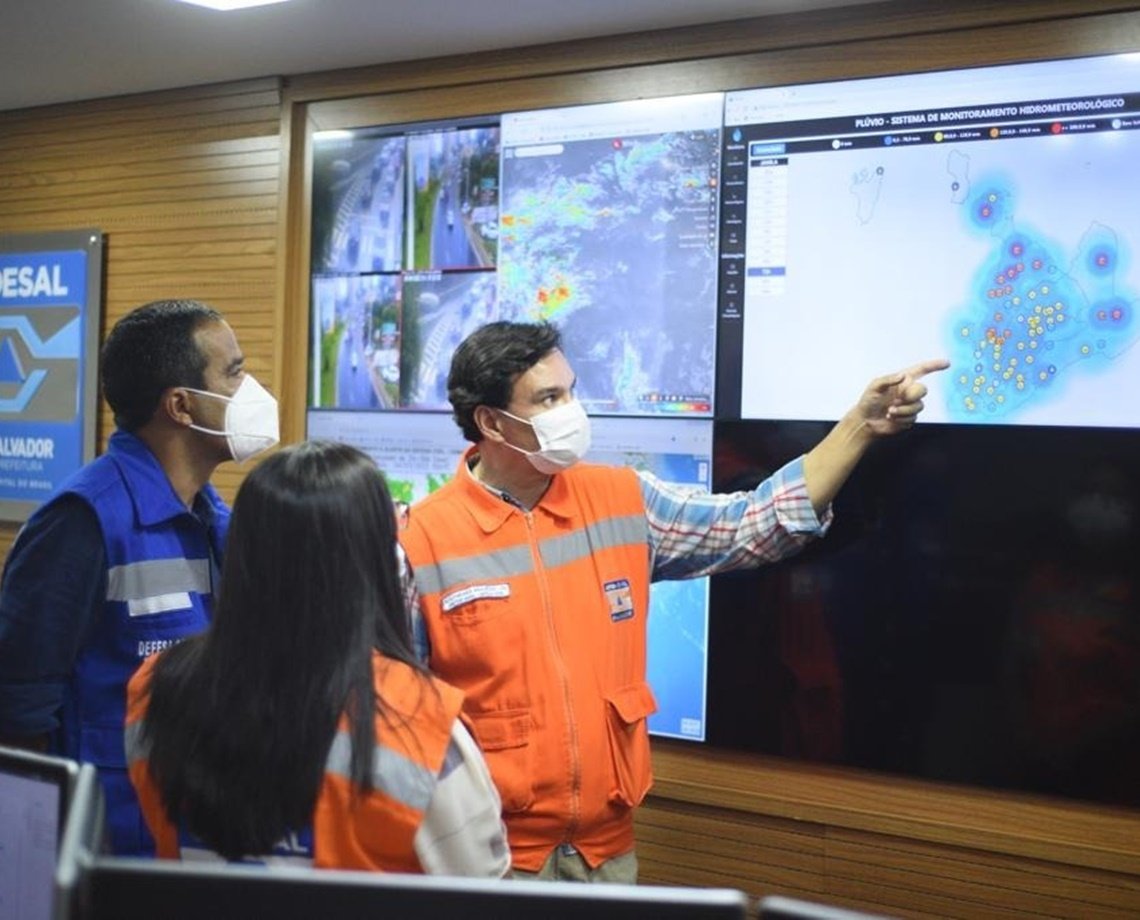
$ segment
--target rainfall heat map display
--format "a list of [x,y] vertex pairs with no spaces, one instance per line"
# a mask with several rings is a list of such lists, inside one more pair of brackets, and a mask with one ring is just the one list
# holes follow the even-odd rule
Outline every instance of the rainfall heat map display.
[[725,136],[747,181],[745,238],[738,253],[745,266],[740,411],[742,418],[837,419],[870,379],[930,357],[947,357],[952,368],[927,379],[926,420],[957,423],[1127,427],[1140,426],[1140,406],[1123,396],[1140,384],[1139,272],[1134,253],[1140,239],[1140,96],[1140,64],[1123,56],[993,67],[956,75],[928,74],[728,94]]

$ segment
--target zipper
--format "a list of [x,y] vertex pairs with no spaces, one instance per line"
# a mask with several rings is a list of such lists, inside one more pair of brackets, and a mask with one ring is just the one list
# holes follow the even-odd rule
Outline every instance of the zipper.
[[526,510],[524,517],[526,521],[533,565],[540,592],[550,653],[558,674],[562,690],[565,723],[569,734],[570,750],[570,815],[562,842],[570,843],[578,828],[581,815],[581,762],[577,726],[573,714],[573,704],[568,673],[558,645],[554,621],[554,613],[546,573],[540,555],[537,536],[535,532],[533,513]]

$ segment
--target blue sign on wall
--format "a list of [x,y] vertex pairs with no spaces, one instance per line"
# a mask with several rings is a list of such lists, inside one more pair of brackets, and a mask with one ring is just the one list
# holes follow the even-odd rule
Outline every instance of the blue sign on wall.
[[0,518],[22,521],[72,473],[94,456],[95,436],[97,352],[100,309],[102,237],[96,230],[0,238]]

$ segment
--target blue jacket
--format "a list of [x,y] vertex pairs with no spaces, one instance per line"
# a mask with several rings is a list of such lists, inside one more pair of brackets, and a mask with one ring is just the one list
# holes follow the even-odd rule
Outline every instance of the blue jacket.
[[[123,736],[126,684],[143,658],[205,628],[210,620],[230,511],[209,484],[195,498],[193,512],[178,499],[163,469],[141,439],[120,430],[112,436],[107,453],[73,474],[34,516],[48,515],[67,495],[79,498],[95,512],[105,547],[105,594],[94,601],[92,614],[63,692],[56,748],[60,754],[97,765],[104,789],[112,849],[123,855],[154,851],[126,772]],[[6,576],[4,594],[25,593],[25,601],[43,585],[10,583]]]

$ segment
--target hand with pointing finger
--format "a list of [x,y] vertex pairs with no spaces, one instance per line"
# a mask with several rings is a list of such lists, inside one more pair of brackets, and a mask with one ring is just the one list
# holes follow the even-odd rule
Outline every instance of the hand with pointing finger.
[[892,435],[912,427],[924,406],[923,399],[928,389],[921,379],[927,375],[944,370],[950,366],[946,359],[933,359],[918,363],[904,370],[877,378],[871,382],[852,411],[860,420],[868,432],[877,437]]

